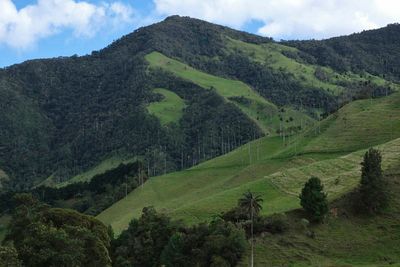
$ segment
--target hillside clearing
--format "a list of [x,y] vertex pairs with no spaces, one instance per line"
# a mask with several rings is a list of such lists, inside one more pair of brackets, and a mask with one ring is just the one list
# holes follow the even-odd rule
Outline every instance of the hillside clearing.
[[155,116],[159,119],[161,124],[165,126],[170,123],[178,123],[183,114],[183,109],[185,108],[185,104],[183,99],[173,92],[166,89],[161,88],[157,88],[153,90],[156,93],[160,94],[164,97],[161,101],[157,102],[153,102],[148,105],[147,109],[149,113]]

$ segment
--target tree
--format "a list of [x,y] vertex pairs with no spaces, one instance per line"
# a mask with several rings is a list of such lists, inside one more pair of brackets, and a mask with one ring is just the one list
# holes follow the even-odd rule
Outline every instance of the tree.
[[251,222],[251,266],[254,266],[254,247],[253,232],[254,218],[255,214],[257,216],[262,208],[261,204],[259,203],[263,202],[263,200],[260,195],[255,196],[252,192],[249,191],[244,194],[242,198],[239,199],[239,201],[238,205],[246,211],[250,218]]
[[129,262],[131,266],[160,266],[160,258],[162,251],[176,231],[177,225],[171,221],[169,217],[161,213],[157,213],[153,207],[145,207],[142,211],[142,216],[138,219],[133,219],[130,223],[128,229],[123,232],[118,239],[114,240],[112,248],[112,253],[114,266],[124,266],[125,262]]
[[230,222],[218,218],[207,224],[204,223],[183,229],[172,236],[161,254],[161,264],[167,267],[205,266],[236,266],[246,249],[246,239],[244,230]]
[[328,207],[327,194],[323,190],[323,186],[319,178],[315,177],[311,177],[305,184],[302,190],[300,197],[301,202],[300,203],[304,210],[310,214],[313,220],[319,222],[323,220],[328,211]]
[[111,260],[109,256],[108,251],[110,244],[110,238],[107,227],[95,218],[81,214],[72,210],[68,210],[50,207],[41,203],[29,194],[20,194],[15,197],[16,206],[10,224],[8,233],[5,240],[13,243],[24,266],[85,266],[90,267],[99,266],[103,266],[107,267],[111,266]]
[[372,148],[365,153],[363,160],[361,164],[362,168],[361,180],[359,189],[361,206],[369,213],[375,213],[384,208],[387,204],[387,196],[385,190],[385,182],[383,178],[381,164],[382,158],[380,152],[377,150]]

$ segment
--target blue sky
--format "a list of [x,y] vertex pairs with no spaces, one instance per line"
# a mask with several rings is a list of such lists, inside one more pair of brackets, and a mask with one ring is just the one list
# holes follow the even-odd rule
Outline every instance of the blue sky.
[[0,0],[0,67],[22,62],[28,59],[62,56],[69,56],[74,54],[83,55],[102,48],[106,46],[123,35],[131,32],[138,27],[148,25],[161,20],[170,15],[185,15],[198,18],[265,36],[270,36],[277,40],[284,39],[319,39],[356,32],[367,29],[372,29],[384,26],[389,23],[400,22],[400,1],[396,0],[271,0]]

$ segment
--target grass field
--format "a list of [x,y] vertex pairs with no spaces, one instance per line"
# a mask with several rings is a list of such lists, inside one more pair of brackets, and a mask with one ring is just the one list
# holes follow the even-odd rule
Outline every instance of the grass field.
[[[340,129],[342,124],[341,117],[350,109],[357,109],[367,104],[368,108],[357,113],[347,115],[349,121],[355,120],[364,112],[372,113],[377,112],[384,106],[395,105],[400,97],[397,93],[388,97],[374,100],[363,100],[352,103],[342,109],[335,115],[321,122],[320,132],[312,129],[308,132],[295,138],[288,144],[284,144],[280,137],[267,137],[257,140],[238,148],[230,153],[206,162],[188,170],[151,178],[143,187],[130,193],[127,198],[118,202],[97,217],[113,227],[117,234],[127,226],[132,217],[139,216],[143,207],[151,205],[177,219],[182,219],[188,223],[194,223],[210,219],[214,215],[227,210],[234,206],[242,193],[250,189],[261,194],[265,200],[263,213],[267,214],[289,210],[299,207],[297,196],[302,185],[312,175],[317,175],[326,183],[329,195],[333,199],[351,190],[357,183],[359,175],[359,164],[362,154],[367,147],[384,143],[391,138],[386,135],[378,136],[371,139],[364,131],[383,133],[393,126],[385,122],[374,124],[365,123],[363,127],[350,127],[346,130],[349,135],[352,130],[352,139],[341,138],[336,131],[330,129]],[[384,154],[385,164],[399,164],[400,154],[399,139],[381,147]],[[327,143],[330,138],[330,143],[342,144],[341,150],[331,150]],[[400,137],[400,131],[396,131],[391,137],[395,138]],[[382,122],[388,117],[382,116]],[[395,122],[399,123],[400,117]],[[314,140],[320,140],[320,144]]]
[[[154,52],[146,55],[146,59],[152,68],[161,68],[171,72],[179,77],[190,81],[206,89],[214,88],[218,94],[224,97],[226,101],[234,103],[237,106],[265,132],[273,136],[279,127],[278,108],[273,104],[262,97],[255,91],[247,85],[240,81],[227,79],[208,74],[197,70],[185,64],[173,59],[169,58],[158,52]],[[289,106],[286,110],[285,117],[300,117],[306,123],[311,123],[313,120],[308,116],[298,111],[293,110]],[[245,97],[251,104],[249,105],[239,104],[235,101],[230,100],[235,97]]]
[[158,102],[154,102],[150,103],[147,107],[148,112],[153,115],[157,117],[162,125],[166,125],[170,123],[178,123],[183,113],[183,109],[185,108],[185,104],[183,99],[173,92],[166,89],[161,88],[157,88],[153,90],[156,93],[163,95],[164,98]]
[[[286,52],[297,53],[297,49],[295,48],[276,43],[268,43],[259,45],[247,43],[238,40],[227,38],[227,42],[228,52],[238,53],[239,52],[243,53],[256,62],[261,63],[278,71],[284,71],[289,74],[290,74],[303,85],[324,89],[335,95],[338,95],[346,89],[340,85],[340,82],[363,82],[368,80],[377,85],[382,85],[389,84],[394,89],[399,90],[400,86],[396,84],[387,81],[382,78],[368,74],[365,74],[362,78],[361,76],[350,72],[343,74],[338,73],[329,68],[320,66],[301,63],[292,58],[287,57],[282,53]],[[315,77],[315,73],[317,68],[321,69],[325,73],[326,79],[323,81]]]

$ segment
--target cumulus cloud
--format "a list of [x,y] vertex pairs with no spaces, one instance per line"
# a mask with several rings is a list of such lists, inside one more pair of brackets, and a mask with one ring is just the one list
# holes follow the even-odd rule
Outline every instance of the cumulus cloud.
[[38,40],[58,33],[65,29],[72,30],[75,37],[90,37],[94,35],[101,29],[110,24],[115,26],[121,23],[131,23],[134,11],[131,7],[120,2],[114,2],[110,4],[102,3],[97,5],[89,3],[85,1],[67,0],[38,0],[35,4],[27,6],[18,10],[11,0],[0,0],[0,42],[16,49],[23,50],[33,46]]
[[198,18],[238,28],[242,28],[248,23],[254,20],[261,22],[263,26],[258,29],[259,34],[273,37],[277,39],[310,38],[324,38],[356,32],[367,29],[371,29],[383,26],[387,24],[400,21],[400,0],[326,0],[322,1],[318,0],[200,0],[154,0],[156,11],[160,14],[167,15],[179,14]]

